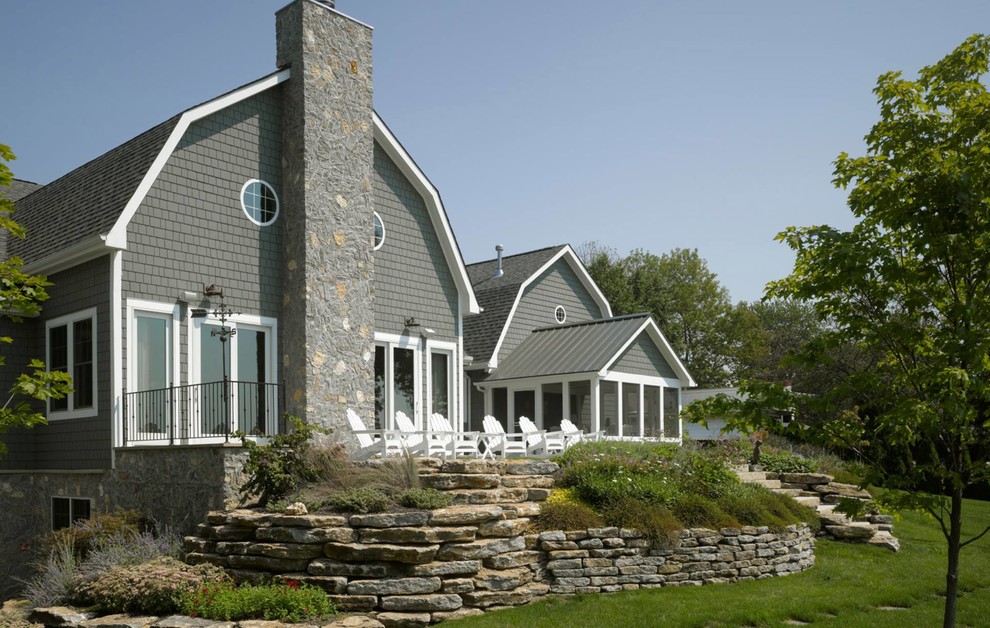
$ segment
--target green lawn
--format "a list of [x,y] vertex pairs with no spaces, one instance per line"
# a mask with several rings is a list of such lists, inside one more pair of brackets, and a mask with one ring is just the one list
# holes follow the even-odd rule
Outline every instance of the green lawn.
[[[946,545],[936,522],[917,513],[907,513],[895,523],[895,534],[902,542],[899,554],[868,546],[819,541],[816,550],[817,566],[801,574],[755,582],[697,587],[656,589],[609,594],[553,597],[528,606],[489,613],[481,617],[443,624],[454,627],[540,627],[677,626],[778,626],[790,620],[821,626],[906,626],[921,627],[942,625]],[[957,626],[990,626],[990,536],[963,549]],[[972,534],[990,522],[990,503],[967,500],[964,507],[964,533]]]

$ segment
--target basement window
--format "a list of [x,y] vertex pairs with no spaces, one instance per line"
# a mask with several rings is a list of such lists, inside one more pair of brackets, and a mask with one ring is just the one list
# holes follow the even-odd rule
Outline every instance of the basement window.
[[89,519],[91,512],[91,500],[87,498],[52,497],[52,529],[53,531],[69,527],[76,522]]

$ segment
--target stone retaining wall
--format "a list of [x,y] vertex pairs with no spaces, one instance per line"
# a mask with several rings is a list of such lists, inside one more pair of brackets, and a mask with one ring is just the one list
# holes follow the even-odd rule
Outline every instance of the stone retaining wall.
[[814,564],[814,534],[805,526],[792,526],[777,535],[764,528],[684,531],[672,547],[658,547],[637,531],[614,528],[531,533],[531,521],[548,495],[557,466],[550,462],[426,461],[421,483],[452,493],[456,505],[432,511],[408,511],[360,515],[285,515],[242,510],[211,513],[194,536],[185,538],[190,562],[207,562],[225,567],[235,579],[254,582],[297,580],[323,588],[340,610],[372,613],[386,625],[410,625],[434,623],[495,608],[524,604],[548,593],[608,592],[629,589],[690,585],[764,578],[801,571]]

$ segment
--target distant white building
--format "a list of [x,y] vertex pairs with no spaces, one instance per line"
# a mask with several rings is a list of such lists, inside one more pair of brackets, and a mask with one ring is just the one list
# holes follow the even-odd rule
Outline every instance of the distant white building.
[[[745,436],[741,431],[733,430],[724,433],[720,430],[725,427],[726,421],[722,418],[709,418],[707,427],[699,423],[683,420],[683,426],[684,436],[694,440],[707,440],[723,438],[735,438]],[[681,390],[682,402],[685,407],[695,401],[712,397],[722,394],[735,398],[740,398],[737,387],[725,387],[723,388],[697,388]]]

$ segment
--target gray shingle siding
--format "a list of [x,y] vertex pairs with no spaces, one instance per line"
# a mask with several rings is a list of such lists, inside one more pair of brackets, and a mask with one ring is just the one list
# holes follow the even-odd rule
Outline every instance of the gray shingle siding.
[[677,377],[674,371],[644,331],[636,339],[617,361],[610,370],[617,372],[650,376],[659,376],[676,379]]
[[574,323],[595,320],[606,315],[600,308],[572,268],[564,259],[559,259],[536,280],[526,288],[511,321],[500,351],[499,359],[504,359],[535,329],[557,325],[555,310],[558,305],[564,306],[566,313],[566,323]]
[[[294,210],[280,204],[280,217],[271,226],[261,227],[247,219],[240,202],[241,187],[251,178],[267,181],[281,198],[281,121],[277,86],[191,124],[128,226],[128,247],[123,260],[123,308],[129,297],[174,305],[182,291],[200,291],[212,282],[223,288],[226,301],[238,313],[278,317],[280,298],[282,213]],[[186,327],[183,323],[181,376],[185,377]],[[124,322],[124,355],[126,361],[126,309],[121,312]]]
[[[18,346],[15,361],[7,362],[22,367],[26,359],[34,357],[44,360],[46,356],[46,321],[91,308],[96,308],[97,326],[97,361],[95,368],[97,375],[97,415],[93,417],[52,420],[49,424],[24,431],[12,431],[5,438],[11,453],[0,462],[0,467],[7,469],[109,469],[111,458],[112,428],[110,313],[111,256],[105,256],[48,277],[55,284],[47,289],[51,299],[45,302],[42,316],[16,329]],[[5,375],[10,378],[19,371],[5,368]],[[26,330],[30,330],[30,340],[26,341]]]
[[[374,253],[375,279],[375,324],[377,332],[401,334],[406,318],[413,317],[423,325],[436,331],[435,340],[456,341],[456,322],[458,310],[458,291],[438,236],[422,197],[376,142],[374,157],[374,204],[385,226],[385,240],[382,247]],[[372,219],[369,215],[368,233],[370,238],[373,232]]]

